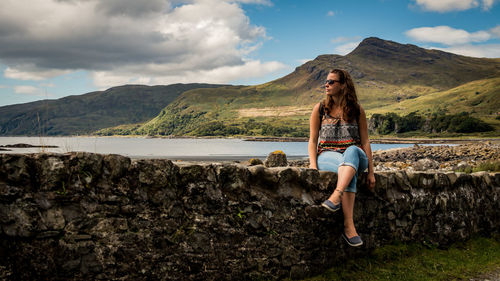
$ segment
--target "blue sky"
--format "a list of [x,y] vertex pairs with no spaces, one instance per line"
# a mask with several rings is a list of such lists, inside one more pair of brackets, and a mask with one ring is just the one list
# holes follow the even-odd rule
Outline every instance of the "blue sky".
[[413,44],[426,48],[433,48],[470,56],[500,58],[500,5],[498,0],[374,0],[370,1],[236,0],[34,0],[25,1],[1,0],[0,8],[0,106],[81,94],[124,84],[142,84],[151,85],[196,82],[239,84],[259,84],[279,78],[293,71],[297,66],[322,54],[346,54],[353,50],[362,39],[373,36],[406,44]]

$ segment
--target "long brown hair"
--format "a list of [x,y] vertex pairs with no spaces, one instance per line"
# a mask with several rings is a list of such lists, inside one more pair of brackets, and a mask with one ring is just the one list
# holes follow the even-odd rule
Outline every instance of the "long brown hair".
[[[342,108],[343,113],[343,117],[349,121],[355,120],[359,122],[360,108],[358,101],[354,84],[352,79],[350,75],[347,71],[339,69],[334,69],[329,72],[334,73],[338,75],[339,77],[340,84],[344,85],[341,91],[340,97],[341,97],[339,106]],[[332,97],[327,95],[324,100],[323,103],[326,113],[329,113],[333,107],[335,102]]]

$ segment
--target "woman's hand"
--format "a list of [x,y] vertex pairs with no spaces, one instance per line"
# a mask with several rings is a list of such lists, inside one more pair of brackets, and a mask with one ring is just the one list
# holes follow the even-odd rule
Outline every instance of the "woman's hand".
[[373,172],[369,173],[368,172],[367,181],[368,187],[370,191],[374,192],[375,184],[375,177]]

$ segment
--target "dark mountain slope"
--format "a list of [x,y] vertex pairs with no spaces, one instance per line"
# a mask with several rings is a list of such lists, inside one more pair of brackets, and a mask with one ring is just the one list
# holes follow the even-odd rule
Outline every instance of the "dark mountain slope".
[[138,123],[144,122],[154,117],[166,106],[184,92],[188,90],[203,87],[217,87],[221,85],[199,84],[175,84],[166,86],[156,86],[128,85],[111,88],[105,91],[98,91],[76,96],[70,96],[55,100],[47,100],[15,105],[0,107],[0,135],[55,135],[88,134],[102,128],[116,126],[121,124]]
[[345,57],[352,62],[363,77],[381,81],[391,84],[412,84],[429,86],[441,89],[448,89],[474,80],[497,77],[500,72],[500,61],[497,59],[477,58],[458,55],[437,50],[424,49],[410,44],[405,45],[372,37],[362,41],[358,47]]

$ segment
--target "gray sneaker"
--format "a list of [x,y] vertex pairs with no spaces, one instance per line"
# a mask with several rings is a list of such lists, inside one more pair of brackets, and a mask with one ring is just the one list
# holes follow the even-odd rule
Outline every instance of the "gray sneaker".
[[335,204],[329,200],[327,198],[321,205],[330,211],[335,212],[341,209],[341,202],[338,203],[340,204]]
[[363,245],[363,242],[360,236],[356,236],[349,238],[344,234],[346,233],[342,233],[342,236],[347,243],[351,246],[353,247],[357,247]]

